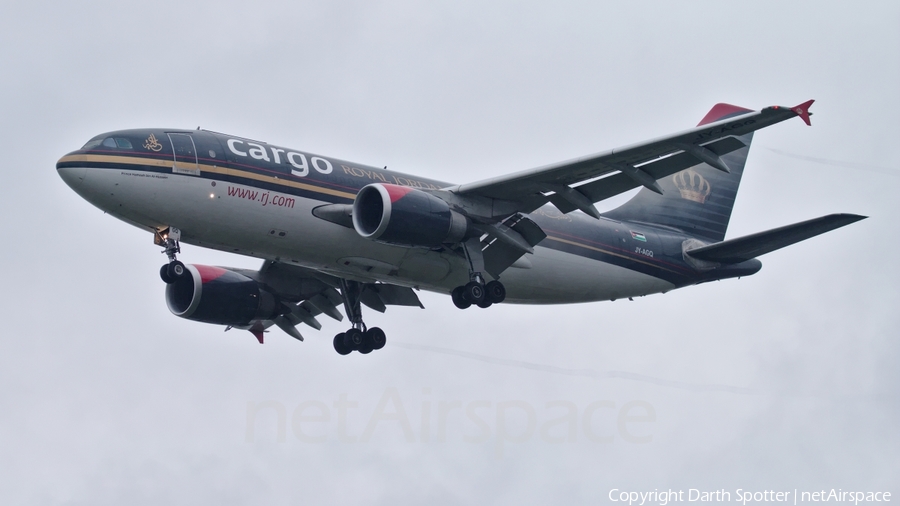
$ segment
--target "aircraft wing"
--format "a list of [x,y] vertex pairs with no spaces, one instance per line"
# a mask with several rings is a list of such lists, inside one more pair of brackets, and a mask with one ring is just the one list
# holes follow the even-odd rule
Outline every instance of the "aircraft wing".
[[793,108],[774,106],[757,111],[752,111],[727,104],[717,104],[697,128],[605,152],[446,189],[461,197],[485,198],[490,200],[495,213],[494,218],[501,218],[517,212],[529,213],[549,201],[565,213],[578,209],[599,219],[599,213],[593,203],[642,185],[661,194],[656,180],[701,163],[706,163],[720,170],[729,170],[720,157],[745,146],[738,137],[799,115],[809,125],[809,111],[812,99]]
[[[296,325],[305,324],[317,330],[321,329],[321,324],[316,317],[324,314],[340,322],[344,318],[339,309],[343,304],[343,299],[339,292],[340,280],[336,277],[309,268],[271,261],[265,261],[259,271],[243,269],[231,269],[259,282],[278,298],[285,307],[285,313],[271,320],[262,322],[247,328],[262,342],[262,332],[274,324],[293,337],[302,341],[304,337],[296,330]],[[381,283],[363,283],[361,287],[360,302],[370,308],[383,313],[388,305],[412,306],[423,307],[413,288]]]

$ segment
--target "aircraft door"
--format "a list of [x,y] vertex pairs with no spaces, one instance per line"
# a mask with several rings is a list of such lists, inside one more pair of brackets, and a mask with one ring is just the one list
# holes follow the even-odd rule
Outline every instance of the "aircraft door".
[[196,147],[191,135],[186,133],[167,133],[171,143],[173,150],[174,157],[173,172],[180,174],[199,175],[200,173],[197,157]]

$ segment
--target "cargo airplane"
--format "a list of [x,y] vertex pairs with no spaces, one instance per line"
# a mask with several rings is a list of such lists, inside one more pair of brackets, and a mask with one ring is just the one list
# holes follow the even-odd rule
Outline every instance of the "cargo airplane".
[[[338,354],[367,353],[385,346],[385,332],[364,325],[362,306],[383,312],[388,305],[421,306],[416,289],[449,294],[457,308],[488,307],[496,303],[549,304],[612,300],[658,293],[705,282],[755,274],[761,267],[759,256],[865,218],[854,214],[833,214],[725,241],[725,235],[754,131],[797,116],[810,125],[809,101],[794,107],[773,106],[756,111],[721,103],[713,107],[696,128],[597,154],[465,184],[446,183],[206,130],[138,129],[102,133],[57,161],[58,174],[75,192],[100,209],[150,233],[169,259],[159,272],[170,312],[191,320],[248,330],[262,343],[268,327],[276,326],[302,342],[301,323],[320,330],[319,314],[342,321],[341,306],[352,328],[333,337]],[[264,259],[259,271],[181,263],[180,242]],[[593,204],[636,188],[641,189],[622,206],[601,214]]]

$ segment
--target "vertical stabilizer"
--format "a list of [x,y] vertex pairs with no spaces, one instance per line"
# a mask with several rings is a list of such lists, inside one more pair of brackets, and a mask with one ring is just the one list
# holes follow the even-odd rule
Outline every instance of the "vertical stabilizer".
[[[621,206],[604,214],[608,218],[626,221],[636,221],[678,228],[689,234],[715,242],[724,240],[726,230],[728,225],[753,135],[753,133],[737,137],[746,146],[721,157],[730,172],[725,172],[704,162],[670,176],[657,180],[662,196],[644,187],[630,200]],[[714,106],[697,126],[700,126],[753,111],[728,104],[721,103]]]

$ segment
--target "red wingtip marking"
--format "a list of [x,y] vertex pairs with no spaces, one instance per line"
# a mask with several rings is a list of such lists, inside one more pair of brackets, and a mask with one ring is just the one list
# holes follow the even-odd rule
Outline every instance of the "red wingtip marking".
[[815,100],[809,100],[790,109],[799,116],[809,126],[811,126],[810,115],[808,108],[813,104]]
[[741,107],[724,103],[719,103],[714,106],[701,121],[697,126],[700,126],[717,121],[727,116],[739,113],[752,112],[751,110]]
[[256,338],[259,342],[260,344],[264,344],[264,335],[262,331],[258,330],[250,330],[250,331]]

